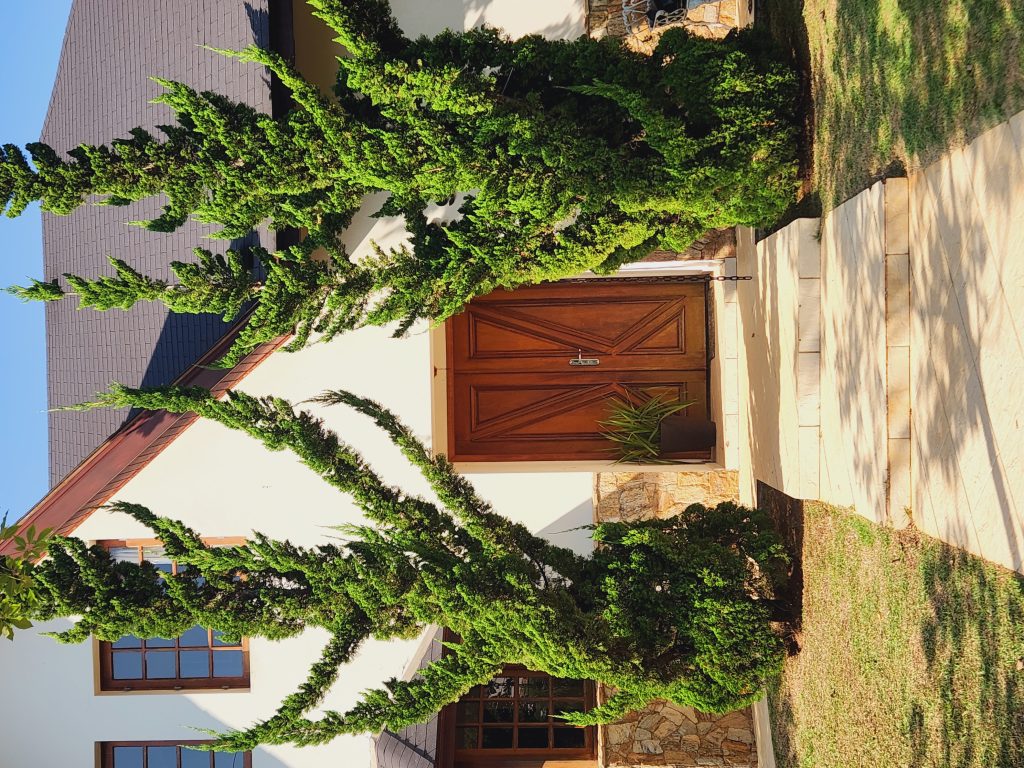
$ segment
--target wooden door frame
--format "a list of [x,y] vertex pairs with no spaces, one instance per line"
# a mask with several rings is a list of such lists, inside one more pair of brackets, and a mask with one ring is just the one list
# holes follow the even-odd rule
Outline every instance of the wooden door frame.
[[[431,448],[435,455],[449,455],[449,411],[448,394],[449,356],[446,323],[431,327],[429,338],[431,374]],[[460,461],[454,463],[455,469],[462,474],[490,474],[552,472],[610,472],[623,470],[623,465],[611,460],[587,459],[568,461],[555,460],[533,461]],[[719,444],[714,451],[715,461],[663,464],[632,464],[628,466],[630,472],[712,472],[725,469],[721,462],[722,448]],[[721,384],[718,366],[709,358],[707,365],[707,377],[709,392],[709,406],[712,417],[719,411]],[[587,279],[599,280],[637,277],[626,272],[607,276],[587,276]],[[643,276],[668,276],[679,274],[680,270],[660,269],[660,274]],[[712,299],[709,294],[704,301],[709,318],[713,310]],[[711,334],[711,323],[706,321],[706,333]],[[722,444],[720,423],[718,443]],[[713,349],[710,337],[707,350]]]

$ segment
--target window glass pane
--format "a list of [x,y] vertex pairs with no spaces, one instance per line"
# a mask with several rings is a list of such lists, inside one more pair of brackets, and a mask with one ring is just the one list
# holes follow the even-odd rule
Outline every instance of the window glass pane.
[[164,546],[154,545],[152,546],[144,546],[142,549],[142,558],[157,566],[166,564],[171,565],[171,559],[165,555]]
[[112,652],[112,676],[116,680],[142,679],[142,656],[141,652],[123,651]]
[[525,727],[518,730],[518,747],[526,749],[545,749],[549,747],[548,740],[548,729],[545,727],[533,728]]
[[191,573],[192,582],[199,586],[203,586],[206,582],[205,578],[201,576],[196,568],[187,564],[178,563],[176,566],[176,573],[180,575]]
[[175,642],[173,639],[157,638],[148,638],[145,642],[147,648],[171,648],[175,647]]
[[244,764],[244,758],[243,753],[233,753],[219,752],[214,754],[214,760],[215,768],[242,768]]
[[474,727],[469,728],[456,728],[456,749],[477,749],[478,729]]
[[482,747],[485,749],[506,749],[513,747],[513,729],[509,727],[495,728],[491,727],[482,729]]
[[221,639],[224,633],[218,630],[214,630],[212,634],[213,634],[213,646],[231,646],[236,647],[241,644],[238,642],[228,642]]
[[475,701],[463,701],[458,704],[457,711],[457,722],[462,723],[474,723],[479,722],[479,702]]
[[182,748],[180,753],[181,759],[181,768],[210,768],[212,760],[211,753],[206,751],[200,751],[186,748]]
[[585,733],[583,729],[570,727],[557,727],[553,729],[554,731],[554,748],[581,748],[585,746]]
[[578,697],[582,698],[584,694],[584,683],[580,680],[573,680],[552,678],[552,695],[555,697]]
[[520,690],[519,694],[521,698],[546,698],[548,695],[548,677],[524,677],[519,679]]
[[207,629],[197,626],[188,630],[179,637],[179,645],[183,646],[194,647],[198,646],[202,647],[207,646],[209,642]]
[[[586,681],[551,678],[534,672],[494,678],[488,685],[475,688],[458,702],[455,710],[456,730],[456,748],[460,750],[509,750],[511,754],[524,749],[523,758],[544,750],[575,750],[586,750],[588,729],[574,727],[557,718],[559,713],[567,714],[585,711]],[[481,702],[475,699],[474,694],[481,697]]]
[[158,746],[156,747],[147,747],[147,768],[177,768],[177,756],[178,748],[175,746]]
[[143,768],[143,747],[113,747],[113,768]]
[[144,547],[142,553],[143,559],[149,562],[160,571],[169,574],[173,572],[173,561],[163,554],[163,547]]
[[561,713],[580,712],[584,711],[583,701],[553,701],[552,714],[557,715]]
[[549,713],[549,707],[547,702],[536,701],[519,702],[519,721],[528,723],[532,722],[541,723],[546,723]]
[[112,644],[112,647],[116,649],[125,648],[141,648],[142,642],[140,638],[133,636],[124,636]]
[[176,677],[176,653],[165,651],[151,651],[146,653],[146,679],[166,679]]
[[108,551],[112,559],[117,562],[128,562],[139,563],[139,552],[137,547],[111,547]]
[[511,723],[513,720],[513,707],[512,702],[496,701],[489,701],[483,703],[483,722],[506,722]]
[[205,650],[200,651],[181,651],[179,657],[180,673],[180,677],[185,678],[201,678],[210,676],[210,665],[209,652]]
[[243,651],[226,650],[224,651],[215,651],[213,654],[213,673],[214,677],[241,677],[243,673]]
[[487,698],[512,698],[514,690],[514,678],[508,677],[496,677],[487,686],[485,694]]

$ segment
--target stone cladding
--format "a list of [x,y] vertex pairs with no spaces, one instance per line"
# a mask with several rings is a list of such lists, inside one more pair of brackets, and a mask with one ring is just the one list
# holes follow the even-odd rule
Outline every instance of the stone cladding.
[[654,702],[644,710],[630,715],[618,723],[603,728],[603,764],[609,768],[651,766],[730,766],[734,768],[753,768],[758,765],[751,710],[747,708],[723,715],[711,715],[665,702]]
[[738,472],[730,470],[709,471],[655,472],[603,472],[595,475],[594,506],[597,521],[629,521],[654,517],[663,519],[677,514],[690,504],[699,503],[714,506],[722,501],[738,501]]

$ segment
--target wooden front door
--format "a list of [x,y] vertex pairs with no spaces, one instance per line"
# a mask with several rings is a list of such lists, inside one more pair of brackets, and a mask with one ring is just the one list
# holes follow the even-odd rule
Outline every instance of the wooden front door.
[[[463,313],[447,321],[449,436],[449,457],[454,461],[609,460],[615,457],[597,422],[607,419],[613,399],[641,400],[656,395],[673,400],[696,402],[685,411],[689,416],[708,419],[705,287],[703,283],[597,280],[545,284],[508,292],[500,290],[472,302]],[[690,458],[710,458],[706,452]]]

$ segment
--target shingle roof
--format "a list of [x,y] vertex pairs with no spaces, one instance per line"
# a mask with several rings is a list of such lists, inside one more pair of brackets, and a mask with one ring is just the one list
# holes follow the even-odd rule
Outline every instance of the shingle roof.
[[[435,768],[437,757],[439,716],[435,716],[426,722],[406,727],[396,732],[385,730],[374,738],[373,754],[376,768]],[[416,661],[417,669],[421,670],[430,664],[441,659],[444,649],[443,642],[445,630],[437,628],[428,642],[422,649],[422,654]]]
[[[270,43],[269,0],[173,0],[74,0],[42,140],[62,152],[82,143],[104,143],[138,125],[149,128],[173,121],[169,108],[148,103],[161,89],[147,78],[155,75],[184,82],[202,90],[213,90],[267,112],[271,109],[271,85],[264,69],[220,56],[199,46],[239,49],[253,42],[266,46]],[[46,318],[49,407],[85,401],[115,381],[135,386],[168,384],[218,341],[228,327],[214,316],[171,315],[160,305],[139,305],[129,312],[77,310],[73,300],[47,305]],[[204,238],[213,228],[191,224],[172,234],[159,234],[126,225],[127,221],[153,218],[162,206],[159,200],[147,200],[126,208],[84,206],[66,218],[43,214],[44,267],[47,280],[68,271],[91,277],[111,273],[107,255],[119,257],[144,273],[169,279],[169,261],[189,259],[196,245],[221,250],[228,244]],[[51,413],[49,420],[50,485],[54,485],[127,420],[127,411],[98,410],[84,413]]]

